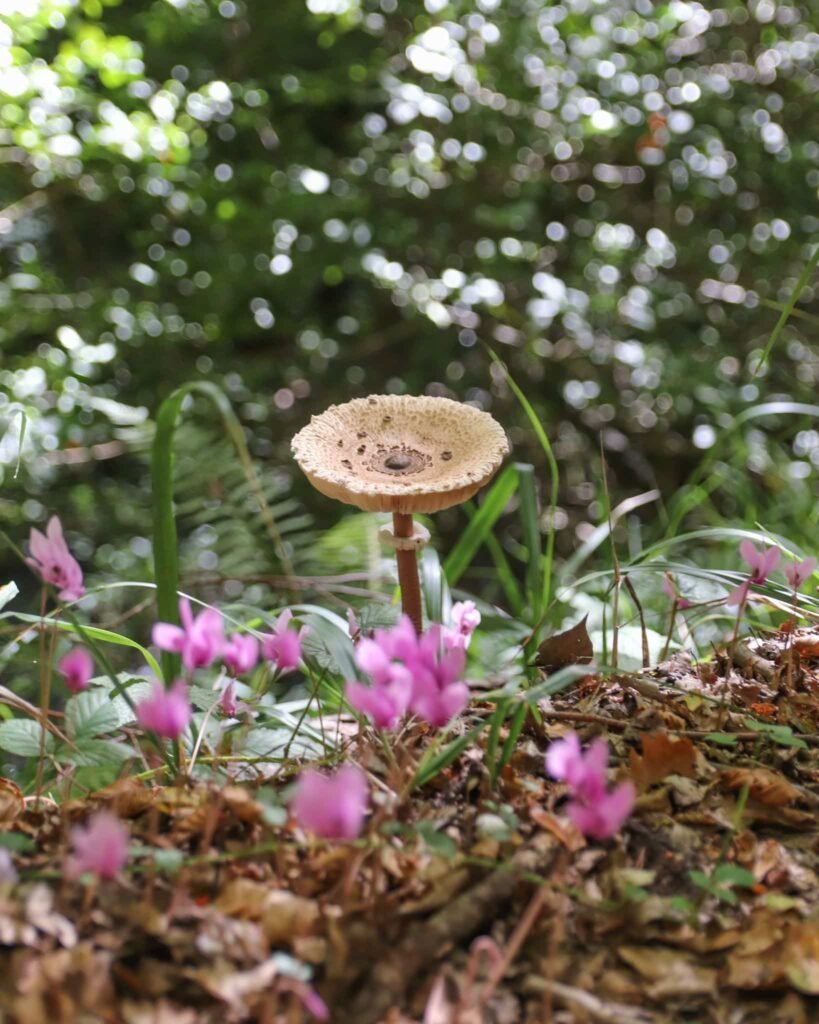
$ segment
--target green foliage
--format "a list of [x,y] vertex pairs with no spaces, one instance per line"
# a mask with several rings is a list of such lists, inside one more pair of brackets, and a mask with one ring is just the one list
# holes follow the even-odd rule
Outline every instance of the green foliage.
[[[267,503],[296,526],[277,553],[258,528],[229,527],[255,488],[224,481],[223,447],[191,436],[195,473],[209,492],[207,523],[180,514],[182,534],[200,531],[182,558],[186,574],[206,527],[215,529],[213,576],[238,573],[256,537],[260,575],[279,574],[272,562],[299,561],[300,501],[331,523],[337,521],[292,469],[286,442],[313,410],[366,391],[434,389],[492,407],[532,475],[486,537],[465,581],[521,618],[546,613],[561,563],[601,521],[597,456],[601,437],[611,471],[613,499],[658,490],[662,500],[615,525],[619,545],[641,528],[650,540],[738,518],[761,522],[802,549],[815,534],[815,313],[817,106],[812,100],[816,45],[807,7],[765,23],[743,4],[710,9],[617,2],[589,7],[455,0],[444,7],[409,0],[393,13],[350,0],[323,14],[313,2],[143,5],[38,0],[0,15],[3,180],[0,184],[0,431],[1,515],[14,527],[59,507],[102,581],[151,574],[144,444],[163,398],[184,385],[217,384],[234,406]],[[464,532],[461,512],[435,517],[444,551]],[[489,359],[479,341],[495,346],[507,367]],[[174,447],[181,470],[186,449],[179,433]]]
[[735,905],[740,898],[734,890],[735,887],[750,888],[756,884],[756,879],[750,872],[736,865],[728,863],[722,863],[716,867],[710,876],[698,870],[693,870],[689,872],[690,879],[702,892],[730,905]]

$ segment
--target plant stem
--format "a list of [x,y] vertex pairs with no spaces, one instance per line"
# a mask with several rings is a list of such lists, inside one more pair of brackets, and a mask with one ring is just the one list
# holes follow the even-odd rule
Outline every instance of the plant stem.
[[[422,606],[416,552],[412,550],[397,550],[396,555],[399,581],[402,599],[402,611],[410,618],[417,634],[422,633]],[[411,538],[413,534],[413,515],[395,512],[393,516],[394,537],[399,538]]]

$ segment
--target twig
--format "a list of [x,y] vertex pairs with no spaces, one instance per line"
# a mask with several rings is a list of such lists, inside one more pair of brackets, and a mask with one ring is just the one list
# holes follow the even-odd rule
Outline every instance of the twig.
[[391,1007],[399,1004],[408,986],[448,949],[482,930],[511,899],[524,873],[534,872],[541,876],[548,871],[557,854],[557,842],[550,836],[540,835],[540,846],[531,844],[518,851],[508,865],[503,866],[462,894],[429,919],[410,928],[401,942],[374,967],[365,983],[359,987],[344,1018],[351,1024],[374,1024],[382,1019]]
[[636,607],[641,628],[643,669],[648,669],[650,665],[650,654],[644,612],[635,589],[627,573],[622,579]]
[[537,976],[531,976],[526,979],[525,988],[534,992],[548,991],[561,1001],[582,1008],[593,1020],[606,1024],[651,1024],[658,1019],[653,1012],[642,1008],[613,1003],[606,1004],[600,999],[581,989]]

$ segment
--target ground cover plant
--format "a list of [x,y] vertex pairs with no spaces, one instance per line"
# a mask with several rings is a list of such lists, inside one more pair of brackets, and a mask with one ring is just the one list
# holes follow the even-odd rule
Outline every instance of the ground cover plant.
[[561,0],[1,0],[0,42],[0,1024],[290,1024],[325,1019],[352,1024],[810,1024],[819,1017],[817,686],[819,682],[817,312],[819,133],[816,14],[807,0]]
[[[170,443],[183,405],[181,393],[162,406],[155,450],[156,607],[170,610],[143,635],[89,615],[84,572],[55,513],[16,549],[42,587],[38,611],[23,608],[14,582],[3,587],[3,618],[15,630],[9,647],[26,650],[39,669],[39,701],[29,702],[3,677],[0,749],[11,755],[0,791],[0,1011],[9,1021],[442,1021],[762,1021],[809,1021],[819,1006],[819,881],[816,876],[815,765],[819,647],[816,557],[759,531],[732,530],[735,569],[716,574],[670,557],[685,535],[638,553],[608,572],[569,578],[554,571],[551,544],[532,549],[526,581],[506,574],[512,613],[451,589],[513,495],[524,497],[529,467],[510,464],[489,483],[458,544],[442,558],[428,546],[419,560],[424,611],[420,629],[396,604],[388,586],[377,603],[358,594],[342,615],[318,602],[255,608],[241,598],[217,608],[178,588]],[[126,645],[128,669],[115,669],[110,653]],[[223,395],[210,392],[229,427],[232,413]],[[542,628],[559,607],[567,629]],[[402,450],[413,451],[400,423],[393,423]]]

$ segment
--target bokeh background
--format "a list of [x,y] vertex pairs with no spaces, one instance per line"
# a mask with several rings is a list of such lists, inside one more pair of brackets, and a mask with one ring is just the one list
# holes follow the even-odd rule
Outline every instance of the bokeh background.
[[[606,450],[612,503],[657,488],[661,496],[621,520],[617,541],[634,551],[671,530],[756,521],[814,553],[817,524],[817,297],[809,281],[766,366],[752,372],[819,236],[819,10],[816,3],[482,0],[157,0],[2,0],[0,26],[0,521],[18,543],[54,510],[62,516],[74,549],[96,582],[151,578],[149,451],[156,409],[174,387],[197,378],[220,384],[236,408],[296,571],[334,573],[362,566],[355,518],[311,492],[290,460],[289,439],[314,411],[371,392],[428,393],[470,401],[491,412],[507,427],[517,460],[534,463],[542,500],[541,529],[555,528],[558,556],[568,558],[603,518],[600,445]],[[186,584],[221,588],[234,599],[249,586],[274,588],[281,566],[233,450],[212,407],[192,400],[177,435],[177,489]],[[561,474],[558,509],[549,513],[547,462],[488,345],[497,351],[534,407],[553,445]],[[528,557],[512,507],[497,536],[521,573]],[[437,517],[438,542],[444,550],[467,522],[462,509]],[[491,598],[500,597],[490,569],[477,564],[463,583]],[[35,587],[7,548],[0,553],[0,580],[13,576],[32,595]]]

